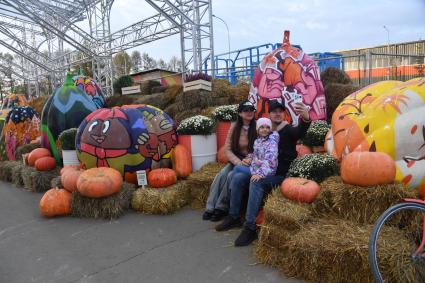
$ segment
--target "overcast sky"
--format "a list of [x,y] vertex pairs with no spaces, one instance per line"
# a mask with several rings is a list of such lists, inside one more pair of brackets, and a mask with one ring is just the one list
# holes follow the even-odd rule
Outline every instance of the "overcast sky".
[[[232,50],[268,43],[274,43],[281,42],[284,30],[288,28],[291,32],[291,43],[301,45],[306,52],[321,52],[341,50],[387,44],[387,32],[383,26],[387,27],[389,31],[390,42],[395,43],[425,39],[425,0],[361,0],[357,1],[331,0],[300,0],[296,1],[274,0],[212,0],[213,13],[226,21],[229,27],[231,46]],[[112,6],[111,21],[112,32],[156,13],[153,9],[142,0],[116,0]],[[157,59],[162,58],[167,60],[173,55],[180,56],[179,36],[172,37],[137,47],[140,52],[146,52]],[[215,54],[228,51],[227,31],[223,23],[214,18],[214,34]]]

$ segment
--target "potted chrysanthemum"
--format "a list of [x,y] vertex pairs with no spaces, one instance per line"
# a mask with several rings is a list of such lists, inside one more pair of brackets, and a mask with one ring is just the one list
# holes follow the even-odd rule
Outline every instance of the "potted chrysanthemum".
[[216,136],[214,132],[214,121],[206,116],[198,115],[183,120],[177,128],[178,138],[179,144],[183,144],[191,152],[192,158],[192,166],[194,172],[205,164],[216,160],[217,147]]
[[226,105],[217,107],[212,113],[212,118],[216,121],[217,125],[216,129],[217,143],[217,149],[219,150],[224,144],[232,121],[236,121],[238,116],[238,105]]
[[62,151],[63,165],[66,166],[77,166],[80,164],[77,155],[76,147],[75,144],[76,140],[77,128],[71,128],[66,130],[65,130],[60,134],[58,138],[61,146]]

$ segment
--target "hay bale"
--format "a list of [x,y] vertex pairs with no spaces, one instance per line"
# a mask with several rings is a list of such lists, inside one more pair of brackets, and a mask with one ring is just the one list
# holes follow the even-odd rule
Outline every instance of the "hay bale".
[[152,87],[151,91],[153,94],[156,93],[162,93],[166,91],[167,87],[165,86],[159,85],[161,86],[158,86]]
[[389,207],[399,202],[403,198],[416,198],[416,191],[410,189],[404,188],[402,184],[392,184],[364,187],[344,184],[339,176],[333,176],[328,178],[320,184],[321,188],[321,192],[317,198],[312,204],[312,211],[318,216],[325,216],[329,214],[333,214],[345,219],[360,223],[364,223],[373,224],[382,213]]
[[19,162],[19,163],[15,165],[12,171],[11,177],[11,181],[14,185],[18,187],[22,187],[23,185],[22,173],[22,169],[25,165],[23,163]]
[[200,115],[202,115],[208,117],[212,119],[213,117],[212,113],[213,113],[216,108],[217,107],[207,107],[209,108],[201,109]]
[[195,108],[206,108],[212,105],[212,99],[211,92],[204,90],[192,90],[184,92],[178,93],[176,97],[175,98],[175,103],[177,104],[178,108],[179,111],[183,111],[188,110]]
[[164,110],[164,112],[168,114],[168,115],[174,119],[175,119],[175,116],[179,113],[178,109],[178,105],[176,104],[171,104],[167,106]]
[[229,97],[231,92],[232,87],[231,83],[227,80],[223,79],[213,79],[212,82],[212,94],[211,92],[212,97]]
[[188,204],[190,195],[188,187],[184,185],[184,181],[180,181],[175,184],[166,188],[157,189],[153,188],[148,188],[142,189],[140,188],[134,192],[131,203],[133,209],[143,213],[150,214],[171,214]]
[[52,188],[51,183],[52,179],[59,175],[59,170],[55,169],[50,171],[37,171],[34,167],[26,166],[22,166],[21,171],[22,180],[24,189],[28,191],[35,192],[44,192]]
[[20,165],[20,162],[16,161],[2,161],[4,162],[0,162],[0,179],[1,181],[10,182],[12,181],[12,173],[15,167],[15,166]]
[[34,99],[29,102],[29,106],[30,106],[37,112],[39,116],[41,116],[42,110],[45,104],[45,103],[49,97],[48,95],[42,95]]
[[53,178],[57,177],[59,175],[59,171],[56,169],[48,171],[41,171],[33,170],[30,175],[31,181],[31,187],[29,190],[33,192],[44,192],[52,188],[51,186],[51,182]]
[[353,222],[332,218],[330,219],[321,219],[316,222],[308,223],[304,226],[302,226],[299,232],[288,240],[286,244],[287,252],[281,255],[281,259],[284,264],[279,266],[286,275],[316,282],[374,282],[369,268],[368,255],[368,241],[373,225],[361,226]]
[[58,176],[54,178],[51,181],[51,188],[63,188],[63,186],[61,180],[61,176]]
[[203,166],[197,171],[192,173],[187,179],[183,186],[188,186],[190,193],[190,197],[191,207],[195,209],[200,209],[204,208],[208,197],[209,191],[210,186],[216,175],[226,164],[215,163],[217,162],[212,162]]
[[157,94],[147,95],[139,95],[135,101],[134,100],[133,104],[146,104],[154,106],[158,108],[163,109],[165,108],[172,102],[173,98],[169,97],[163,93],[155,93]]
[[161,86],[161,84],[159,81],[153,80],[147,80],[149,81],[145,81],[138,83],[140,84],[141,94],[146,95],[148,95],[152,93],[152,88]]
[[114,95],[106,98],[106,106],[111,108],[112,107],[118,106],[120,107],[123,105],[127,105],[134,104],[134,102],[137,98],[137,96],[125,95]]
[[264,208],[264,212],[265,216],[264,225],[265,226],[275,225],[279,227],[283,227],[287,230],[296,230],[300,228],[300,226],[310,221],[312,217],[309,204],[300,203],[291,201],[283,197],[279,189],[274,189],[272,193],[268,197],[265,203]]
[[230,101],[232,100],[230,94],[229,97],[212,97],[212,101],[211,104],[215,106],[220,106],[224,105],[233,104]]
[[353,93],[359,89],[360,88],[351,84],[332,83],[328,83],[324,89],[326,100],[327,114],[327,118],[328,122],[331,122],[332,116],[335,110],[342,101],[349,95]]
[[165,91],[166,96],[170,97],[174,99],[176,98],[176,97],[179,93],[183,93],[183,86],[181,85],[172,85],[174,86],[169,86]]
[[174,119],[176,123],[177,122],[180,122],[187,118],[197,115],[199,115],[201,112],[202,111],[201,108],[194,108],[192,109],[187,110],[183,111],[180,111],[176,114]]
[[232,104],[238,104],[242,102],[247,100],[248,98],[250,87],[250,86],[248,83],[244,82],[238,82],[231,90],[231,95],[229,99],[229,103]]
[[29,153],[33,150],[41,147],[41,144],[37,142],[38,143],[34,143],[23,145],[18,147],[16,151],[16,160],[22,162],[22,155],[25,154]]
[[331,83],[344,84],[352,84],[352,82],[349,76],[344,71],[334,67],[329,67],[324,70],[320,75],[320,77],[324,87],[325,87]]
[[124,182],[121,189],[118,193],[111,196],[100,198],[91,198],[85,197],[78,193],[77,191],[72,193],[71,215],[75,217],[94,218],[99,218],[112,219],[120,217],[124,212],[125,210],[129,208],[132,196],[135,190],[135,186],[132,184]]
[[282,226],[270,224],[263,224],[260,230],[258,244],[269,246],[282,251],[286,250],[286,245],[291,238],[296,232],[296,231],[289,230]]

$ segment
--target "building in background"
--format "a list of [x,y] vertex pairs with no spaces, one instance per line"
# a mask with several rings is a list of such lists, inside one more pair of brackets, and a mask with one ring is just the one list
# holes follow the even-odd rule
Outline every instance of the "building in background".
[[132,78],[134,83],[139,83],[147,81],[156,81],[160,82],[162,86],[166,87],[176,85],[182,85],[182,77],[180,73],[175,72],[167,70],[156,68],[154,69],[148,70],[135,73],[130,75]]

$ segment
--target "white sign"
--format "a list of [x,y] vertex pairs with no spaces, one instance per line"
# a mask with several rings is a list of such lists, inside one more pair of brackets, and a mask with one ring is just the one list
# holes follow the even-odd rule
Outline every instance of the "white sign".
[[121,89],[122,93],[122,95],[135,94],[140,94],[141,92],[141,90],[140,85],[135,85],[137,86],[125,87]]
[[139,170],[141,171],[136,171],[137,177],[138,185],[143,187],[144,189],[144,186],[148,184],[147,181],[146,171],[144,170]]

